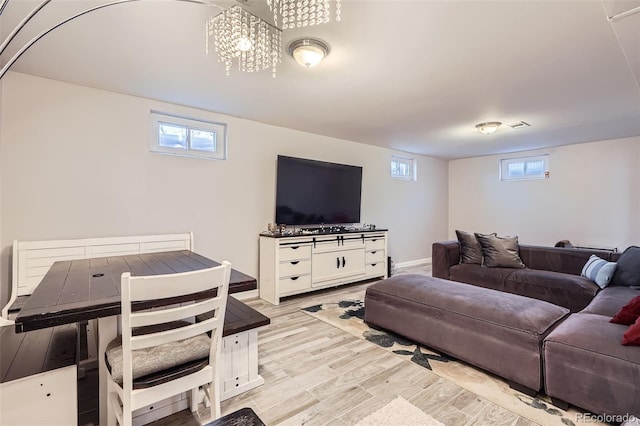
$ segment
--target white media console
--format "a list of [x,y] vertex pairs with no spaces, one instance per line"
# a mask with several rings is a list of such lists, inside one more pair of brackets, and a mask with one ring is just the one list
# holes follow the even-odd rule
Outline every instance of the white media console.
[[259,289],[260,298],[277,305],[282,297],[298,294],[329,287],[380,277],[387,278],[387,230],[364,230],[339,233],[324,233],[305,235],[287,235],[273,234],[260,236],[260,256]]

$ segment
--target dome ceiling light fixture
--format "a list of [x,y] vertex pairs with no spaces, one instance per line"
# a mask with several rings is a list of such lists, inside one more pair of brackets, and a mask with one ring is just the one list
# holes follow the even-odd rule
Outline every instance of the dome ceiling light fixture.
[[295,40],[289,44],[288,49],[289,54],[301,65],[307,68],[313,67],[317,65],[329,54],[330,50],[328,44],[319,40],[310,38],[305,38],[301,39]]
[[503,123],[495,121],[494,121],[492,122],[485,122],[478,124],[475,126],[481,133],[486,134],[492,134],[496,132],[501,125]]

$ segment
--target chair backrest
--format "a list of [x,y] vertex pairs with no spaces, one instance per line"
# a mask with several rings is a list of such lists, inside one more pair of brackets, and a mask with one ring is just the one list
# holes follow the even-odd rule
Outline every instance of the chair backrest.
[[[231,267],[230,262],[224,261],[221,265],[216,267],[183,273],[148,276],[132,276],[126,272],[121,277],[122,313],[123,389],[132,389],[132,351],[159,346],[165,344],[178,341],[206,333],[210,333],[209,364],[218,369],[220,354]],[[162,306],[157,306],[150,310],[136,310],[136,304],[191,295],[203,292],[203,298],[198,298],[194,303]],[[183,325],[169,330],[154,326],[181,321]],[[139,334],[134,331],[141,327],[148,327],[154,331]],[[209,318],[198,322],[192,322],[197,315]]]

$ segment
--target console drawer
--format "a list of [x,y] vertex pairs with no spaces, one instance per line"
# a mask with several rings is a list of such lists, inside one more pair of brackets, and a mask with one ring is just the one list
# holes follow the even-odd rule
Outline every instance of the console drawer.
[[280,246],[279,251],[279,257],[280,261],[288,261],[292,260],[311,259],[311,244],[299,245],[294,245]]
[[365,267],[365,275],[368,277],[384,276],[386,272],[385,270],[385,266],[384,262],[379,262],[375,263],[367,263]]
[[366,252],[366,263],[369,263],[384,262],[385,254],[384,250],[373,250],[375,251]]
[[374,237],[370,238],[366,238],[365,241],[365,248],[367,251],[378,250],[384,250],[385,246],[385,241],[383,237]]
[[311,260],[294,260],[286,262],[280,262],[280,278],[288,277],[298,275],[305,275],[311,273]]
[[279,292],[281,295],[285,295],[288,293],[311,289],[311,275],[305,275],[303,276],[294,276],[287,278],[283,278],[279,280]]

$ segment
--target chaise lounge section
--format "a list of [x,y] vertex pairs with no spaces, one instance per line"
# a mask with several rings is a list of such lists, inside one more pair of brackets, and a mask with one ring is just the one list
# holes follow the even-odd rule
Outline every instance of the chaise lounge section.
[[621,342],[627,326],[610,322],[611,318],[629,301],[640,294],[640,290],[627,287],[616,286],[604,288],[586,309],[565,319],[544,341],[544,361],[545,393],[554,399],[570,403],[598,414],[617,415],[632,414],[640,418],[640,346],[623,346]]
[[365,322],[387,329],[498,375],[507,379],[512,387],[534,396],[543,386],[542,373],[542,346],[544,338],[557,324],[570,313],[567,309],[545,302],[474,286],[421,275],[399,275],[378,282],[367,288],[365,299]]
[[565,409],[569,403],[597,414],[640,417],[640,346],[622,346],[622,338],[629,326],[609,322],[633,298],[640,296],[640,289],[626,286],[610,286],[600,291],[587,307],[578,313],[570,314],[568,309],[543,301],[473,285],[420,275],[398,275],[371,285],[365,294],[365,321],[399,334],[507,379],[512,388],[531,395],[543,388],[557,406]]

